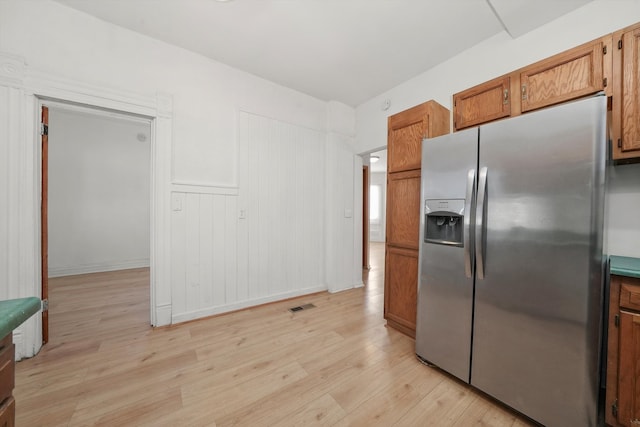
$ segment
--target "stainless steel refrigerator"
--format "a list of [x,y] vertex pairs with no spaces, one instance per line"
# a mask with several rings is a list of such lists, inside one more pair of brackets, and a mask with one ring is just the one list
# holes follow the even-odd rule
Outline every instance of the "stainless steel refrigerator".
[[606,147],[606,96],[600,95],[444,136],[423,141],[421,235],[416,346],[417,355],[538,422],[548,426],[596,426],[599,421],[600,356],[605,268],[603,232]]

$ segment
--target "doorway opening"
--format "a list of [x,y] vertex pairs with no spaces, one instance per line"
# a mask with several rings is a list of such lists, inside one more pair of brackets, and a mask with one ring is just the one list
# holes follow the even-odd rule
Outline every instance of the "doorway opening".
[[71,334],[81,339],[109,328],[121,328],[134,319],[150,327],[150,322],[151,182],[152,123],[150,117],[55,101],[42,100],[41,105],[42,117],[48,121],[42,130],[41,185],[42,299],[47,301],[48,310],[43,315],[43,343],[49,341],[50,330],[54,337],[68,340]]
[[387,163],[387,150],[385,149],[367,154],[369,161],[367,187],[364,191],[367,196],[363,197],[367,214],[363,219],[364,226],[363,233],[363,245],[367,245],[368,261],[368,269],[363,269],[363,280],[367,286],[382,293],[384,285],[385,243],[386,233],[386,185]]

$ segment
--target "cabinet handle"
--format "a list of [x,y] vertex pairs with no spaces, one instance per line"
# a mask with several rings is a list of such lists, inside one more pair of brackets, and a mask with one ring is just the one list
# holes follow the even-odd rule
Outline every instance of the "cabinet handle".
[[522,85],[521,90],[522,96],[522,100],[526,100],[527,98],[527,89],[526,85]]
[[509,91],[508,89],[504,89],[503,96],[503,104],[508,104],[509,96]]

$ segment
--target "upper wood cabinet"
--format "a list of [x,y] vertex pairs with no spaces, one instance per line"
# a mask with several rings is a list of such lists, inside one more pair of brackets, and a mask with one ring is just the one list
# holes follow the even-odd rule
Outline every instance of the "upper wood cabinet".
[[612,36],[607,36],[566,51],[517,70],[509,74],[481,84],[454,95],[454,129],[458,130],[507,117],[519,115],[523,113],[581,97],[604,90],[609,95],[611,91],[611,53]]
[[612,104],[612,156],[614,160],[640,159],[640,24],[633,26],[613,34],[614,45],[613,66],[614,90]]
[[490,81],[454,95],[454,125],[456,129],[461,129],[509,116],[511,113],[510,90],[510,76],[505,76]]
[[596,41],[567,51],[536,63],[519,71],[520,83],[521,112],[525,112],[585,96],[600,91],[604,89],[603,66],[603,52],[604,46],[602,41]]
[[449,132],[449,111],[441,105],[434,101],[429,101],[388,117],[388,141],[387,154],[388,162],[387,167],[389,173],[417,169],[421,169],[421,144],[423,139],[443,134]]

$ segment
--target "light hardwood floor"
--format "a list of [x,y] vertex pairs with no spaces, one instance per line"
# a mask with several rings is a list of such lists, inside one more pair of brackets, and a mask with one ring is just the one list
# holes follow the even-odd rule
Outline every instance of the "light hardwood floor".
[[[140,269],[75,276],[50,280],[50,341],[36,357],[16,364],[16,426],[148,425],[153,426],[290,426],[313,425],[357,426],[529,426],[525,420],[436,369],[422,365],[415,357],[413,340],[385,326],[383,318],[383,244],[374,244],[371,249],[372,269],[366,273],[367,287],[334,294],[322,293],[165,328],[152,329],[148,325],[148,270]],[[317,307],[291,314],[287,308],[311,302]]]

